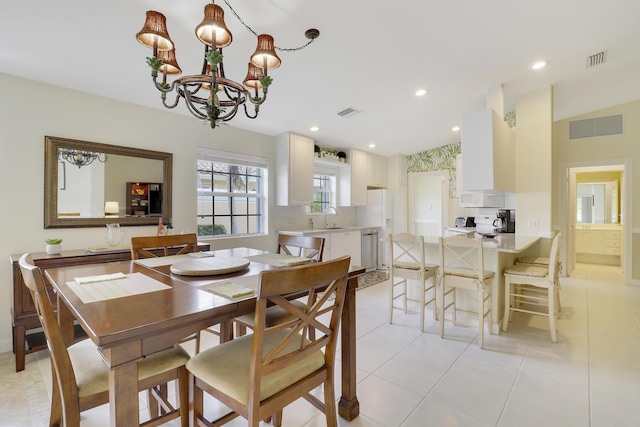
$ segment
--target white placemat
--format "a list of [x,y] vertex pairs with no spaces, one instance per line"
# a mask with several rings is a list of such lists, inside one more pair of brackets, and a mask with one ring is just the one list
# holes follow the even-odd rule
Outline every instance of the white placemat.
[[231,300],[236,300],[250,298],[256,295],[259,277],[258,275],[254,275],[250,276],[243,276],[231,279],[221,280],[223,281],[213,282],[209,285],[207,285],[205,289],[215,294]]
[[74,280],[66,283],[81,300],[84,304],[95,302],[124,297],[168,289],[171,287],[141,273],[127,274],[125,278],[121,279],[103,281],[80,284]]
[[310,258],[304,257],[293,256],[285,254],[269,253],[254,255],[245,257],[251,261],[278,267],[285,267],[299,265],[308,263],[312,260]]
[[172,255],[160,257],[148,258],[133,260],[137,264],[152,268],[154,267],[171,265],[178,262],[190,259],[193,259],[187,254],[183,254],[181,255]]

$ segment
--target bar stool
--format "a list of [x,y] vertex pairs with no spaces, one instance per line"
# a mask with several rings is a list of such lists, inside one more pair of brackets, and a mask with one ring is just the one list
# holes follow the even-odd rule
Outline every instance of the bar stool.
[[[504,272],[505,280],[505,311],[501,330],[506,332],[511,313],[515,311],[549,317],[550,334],[553,342],[557,342],[557,324],[556,320],[559,316],[559,285],[557,261],[562,233],[558,233],[552,243],[548,267],[543,267],[524,264],[519,264],[506,268]],[[546,313],[533,309],[546,306]]]
[[[469,312],[473,311],[456,308],[456,297],[457,289],[465,289],[477,292],[478,304],[476,315],[478,320],[477,324],[479,335],[479,345],[482,349],[484,345],[484,319],[488,317],[489,332],[492,334],[493,325],[491,313],[491,287],[495,273],[484,269],[483,243],[481,239],[474,239],[461,236],[454,236],[445,238],[440,237],[440,261],[441,265],[440,276],[439,304],[440,336],[444,337],[444,323],[446,319],[445,314],[447,309],[451,308],[451,321],[454,325],[477,326],[457,320],[457,311]],[[450,302],[446,304],[446,296],[450,296]]]
[[[426,265],[425,260],[424,237],[406,233],[394,234],[389,235],[392,262],[389,319],[389,323],[392,324],[394,309],[399,309],[407,313],[420,314],[420,330],[424,332],[425,307],[433,303],[433,317],[437,320],[436,295],[438,265]],[[409,296],[407,286],[407,280],[417,280],[420,284],[418,298]],[[409,308],[407,302],[419,303],[419,311]],[[431,289],[434,295],[429,299],[425,296]],[[395,301],[399,299],[403,300],[401,306],[397,306]],[[401,287],[400,291],[396,293],[396,287]],[[429,278],[431,285],[427,285]]]

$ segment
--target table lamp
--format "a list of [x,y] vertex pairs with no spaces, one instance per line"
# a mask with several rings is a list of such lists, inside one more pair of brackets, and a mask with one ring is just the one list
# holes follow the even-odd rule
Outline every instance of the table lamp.
[[106,200],[104,209],[105,217],[118,217],[119,215],[119,203],[116,201],[107,201]]

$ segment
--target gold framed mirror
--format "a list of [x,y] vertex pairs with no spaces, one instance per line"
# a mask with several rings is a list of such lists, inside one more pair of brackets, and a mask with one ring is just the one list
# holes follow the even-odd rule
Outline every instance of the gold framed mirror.
[[172,153],[161,152],[50,136],[45,136],[44,228],[100,227],[110,223],[118,223],[126,226],[153,225],[158,223],[160,216],[167,222],[172,218]]

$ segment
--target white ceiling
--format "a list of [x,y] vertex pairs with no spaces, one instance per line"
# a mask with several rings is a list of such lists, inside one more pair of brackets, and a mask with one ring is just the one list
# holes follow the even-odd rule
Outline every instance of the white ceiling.
[[[304,30],[318,28],[322,35],[306,49],[293,53],[279,52],[283,66],[269,73],[275,79],[259,117],[253,121],[237,115],[229,125],[270,135],[291,131],[311,136],[322,146],[337,148],[359,148],[385,155],[412,153],[459,141],[459,134],[451,131],[465,113],[485,108],[488,89],[503,86],[506,112],[514,108],[516,96],[550,85],[554,86],[554,121],[640,98],[640,24],[640,0],[471,0],[382,2],[378,0],[228,0],[245,22],[259,33],[272,33],[279,48],[297,47],[305,43]],[[164,110],[144,59],[151,52],[134,39],[144,22],[146,10],[153,9],[166,14],[169,33],[176,45],[177,59],[185,75],[200,72],[203,45],[194,36],[195,27],[201,20],[205,1],[147,0],[39,0],[17,1],[3,0],[0,22],[0,72]],[[217,2],[225,11],[225,20],[235,39],[224,51],[226,76],[241,82],[245,76],[248,59],[255,48],[255,37],[241,25],[222,0]],[[606,64],[587,70],[586,57],[604,50],[608,50]],[[352,118],[338,118],[337,113],[350,106],[362,112]],[[529,66],[536,60],[547,60],[547,68],[534,73]],[[413,95],[418,88],[427,88],[428,94],[420,99]],[[174,113],[190,115],[182,103]],[[321,129],[315,133],[308,131],[313,124]],[[194,126],[202,126],[194,117]]]

